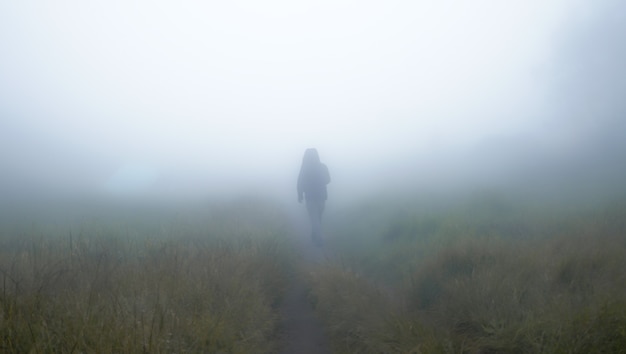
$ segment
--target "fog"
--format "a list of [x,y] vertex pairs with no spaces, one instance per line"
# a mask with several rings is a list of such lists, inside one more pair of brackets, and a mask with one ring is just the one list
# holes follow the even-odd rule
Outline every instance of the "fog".
[[459,191],[491,187],[537,196],[549,193],[582,196],[623,194],[626,175],[626,3],[619,1],[552,0],[546,1],[311,1],[121,1],[91,2],[62,0],[54,1],[4,1],[0,5],[0,193],[4,201],[68,198],[140,199],[147,197],[182,199],[257,193],[296,204],[295,182],[304,149],[315,146],[330,170],[329,203],[347,203],[377,192]]

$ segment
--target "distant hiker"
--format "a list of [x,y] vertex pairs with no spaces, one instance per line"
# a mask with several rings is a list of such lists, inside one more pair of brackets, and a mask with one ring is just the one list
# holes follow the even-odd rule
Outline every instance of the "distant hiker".
[[297,182],[297,186],[298,202],[306,201],[306,206],[311,224],[312,230],[311,236],[314,243],[320,247],[322,244],[321,219],[327,197],[327,189],[326,185],[330,182],[330,177],[327,166],[320,162],[319,154],[315,148],[310,148],[305,151]]

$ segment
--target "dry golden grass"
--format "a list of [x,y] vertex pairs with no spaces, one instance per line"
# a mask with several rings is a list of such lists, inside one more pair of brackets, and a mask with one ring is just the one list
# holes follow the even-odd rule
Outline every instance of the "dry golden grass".
[[279,322],[277,306],[287,281],[290,258],[285,238],[285,231],[271,208],[245,210],[246,206],[234,205],[220,210],[199,211],[197,217],[179,216],[172,220],[155,219],[144,228],[134,225],[121,227],[117,220],[90,221],[85,225],[71,225],[80,235],[55,234],[64,227],[41,229],[28,226],[28,234],[4,234],[0,250],[0,351],[9,353],[46,352],[150,353],[195,352],[230,353],[273,352],[279,346],[277,332]]
[[[350,233],[350,225],[344,225],[341,233],[327,243],[344,262],[322,266],[314,272],[311,291],[318,312],[324,321],[337,353],[626,353],[626,246],[625,209],[616,204],[605,209],[546,214],[512,208],[477,210],[480,206],[469,205],[468,209],[443,210],[428,217],[418,213],[404,213],[404,219],[389,219],[389,228],[374,228],[378,233]],[[350,242],[359,243],[362,239],[370,248],[349,247]]]

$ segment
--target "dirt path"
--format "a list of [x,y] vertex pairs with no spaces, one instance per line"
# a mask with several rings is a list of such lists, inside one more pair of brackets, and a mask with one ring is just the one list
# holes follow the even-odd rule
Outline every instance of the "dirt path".
[[302,263],[300,267],[301,272],[296,272],[286,293],[285,298],[281,307],[281,314],[283,317],[283,323],[285,342],[283,349],[280,353],[287,354],[322,354],[331,353],[328,341],[323,330],[323,327],[315,316],[314,311],[308,297],[308,286],[301,274],[302,271],[306,272],[308,268],[313,266],[324,259],[324,253],[322,249],[313,245],[308,238],[302,237],[307,231],[301,224],[294,228],[298,237],[297,244],[300,252],[299,256]]

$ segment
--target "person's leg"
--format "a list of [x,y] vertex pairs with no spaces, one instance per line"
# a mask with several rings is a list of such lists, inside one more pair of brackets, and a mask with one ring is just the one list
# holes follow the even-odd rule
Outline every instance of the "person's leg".
[[314,243],[321,245],[322,241],[321,222],[321,217],[324,207],[324,202],[314,201],[307,201],[307,210],[308,212],[312,230],[311,237]]
[[317,222],[318,220],[317,228],[317,234],[316,241],[318,246],[323,246],[323,242],[322,221],[322,216],[324,209],[325,205],[325,201],[319,201],[317,205]]
[[317,213],[317,209],[315,203],[312,201],[307,200],[306,203],[306,207],[311,227],[311,237],[314,241],[316,235],[318,219]]

